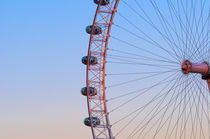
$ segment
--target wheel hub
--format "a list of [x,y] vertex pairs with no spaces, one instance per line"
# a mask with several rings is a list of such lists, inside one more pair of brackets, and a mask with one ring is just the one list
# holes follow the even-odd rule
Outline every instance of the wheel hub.
[[202,75],[202,79],[205,80],[207,80],[207,82],[209,90],[210,90],[210,68],[208,63],[207,62],[199,63],[192,63],[188,60],[184,60],[181,67],[182,71],[184,74],[195,73],[200,73]]

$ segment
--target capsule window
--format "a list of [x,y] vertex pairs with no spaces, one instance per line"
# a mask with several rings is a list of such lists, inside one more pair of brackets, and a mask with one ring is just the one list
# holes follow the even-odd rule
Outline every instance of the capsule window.
[[[90,56],[90,60],[89,64],[91,65],[95,65],[98,64],[98,61],[96,57],[92,56]],[[84,56],[82,59],[82,63],[86,65],[87,65],[88,61],[88,56]]]
[[[94,27],[93,35],[97,35],[102,33],[102,31],[101,27],[97,26]],[[91,34],[93,26],[91,25],[90,25],[86,27],[86,32],[89,34]]]
[[[101,6],[102,4],[103,6],[109,4],[110,2],[110,0],[102,0]],[[100,0],[94,0],[94,3],[99,4],[100,4]]]
[[[90,96],[95,96],[97,94],[97,90],[95,88],[91,87],[89,87],[89,92]],[[85,96],[87,96],[88,92],[87,94],[87,87],[83,87],[81,90],[81,94]]]
[[[98,125],[100,125],[100,119],[96,117],[92,117],[92,122],[94,127]],[[84,124],[87,126],[91,126],[91,124],[90,117],[88,117],[84,119]]]

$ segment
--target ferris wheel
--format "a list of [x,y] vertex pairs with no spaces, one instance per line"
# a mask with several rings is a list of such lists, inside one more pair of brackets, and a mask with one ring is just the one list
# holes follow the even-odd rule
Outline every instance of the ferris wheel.
[[91,128],[92,134],[94,139],[190,139],[210,139],[210,57],[209,32],[210,0],[163,0],[159,1],[153,0],[94,0],[93,3],[97,6],[94,18],[93,23],[86,28],[86,33],[90,34],[88,54],[82,58],[82,63],[87,66],[86,75],[86,86],[81,89],[81,94],[87,98],[88,114],[90,115],[84,119],[84,124]]

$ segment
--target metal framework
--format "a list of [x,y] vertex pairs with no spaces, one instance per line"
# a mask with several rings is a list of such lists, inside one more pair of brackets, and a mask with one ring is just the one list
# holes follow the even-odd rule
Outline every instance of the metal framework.
[[[104,0],[100,0],[94,18],[92,31],[90,37],[88,52],[88,59],[86,75],[86,80],[87,92],[88,92],[87,96],[88,110],[91,124],[91,128],[93,136],[94,139],[114,139],[111,129],[111,127],[108,116],[109,115],[106,106],[106,98],[105,94],[106,89],[105,84],[105,69],[106,57],[107,47],[109,39],[110,30],[113,23],[113,19],[119,2],[119,0],[112,0],[106,5],[101,5],[100,3]],[[91,65],[89,64],[90,60],[90,56],[95,56],[98,60],[98,64],[96,65]],[[94,87],[97,91],[97,95],[93,96],[90,96],[89,92],[89,88],[90,86]],[[102,33],[98,35],[94,35],[93,33],[95,26],[99,26],[102,30]],[[93,125],[92,117],[96,117],[100,119],[100,125],[96,126]]]
[[[106,101],[105,72],[106,58],[108,42],[109,40],[111,27],[113,23],[113,19],[119,2],[119,0],[110,0],[109,4],[105,5],[100,4],[105,0],[100,0],[99,5],[98,3],[92,26],[92,30],[90,36],[88,52],[87,68],[86,75],[87,97],[88,112],[89,114],[92,133],[94,139],[114,139],[111,129],[111,125],[109,121],[109,114],[107,110],[106,104],[107,100]],[[201,73],[205,78],[210,90],[210,70],[209,65],[205,63],[199,64],[192,64],[188,61],[184,61],[182,66],[182,70],[184,74],[193,73]],[[92,117],[96,117],[100,119],[100,125],[94,126],[93,122]],[[91,56],[96,57],[98,63],[94,65],[90,65],[90,60]],[[90,92],[90,87],[94,87],[97,91],[97,95],[91,96],[89,92]],[[98,34],[94,34],[94,29],[96,26],[101,28],[102,33]]]

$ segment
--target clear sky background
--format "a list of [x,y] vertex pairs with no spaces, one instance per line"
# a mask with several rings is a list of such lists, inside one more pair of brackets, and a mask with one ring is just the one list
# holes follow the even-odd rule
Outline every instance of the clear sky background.
[[83,120],[87,115],[86,99],[80,93],[80,88],[85,85],[85,67],[81,62],[81,57],[87,54],[89,35],[85,33],[85,27],[92,23],[94,13],[96,6],[92,1],[54,0],[2,0],[0,3],[0,139],[77,139],[92,138],[91,133],[89,128],[83,125]]
[[[87,54],[89,36],[85,31],[86,26],[92,24],[97,5],[91,0],[1,0],[0,3],[0,139],[92,139],[91,131],[89,127],[84,126],[83,119],[88,116],[86,98],[80,94],[80,89],[85,86],[86,72],[86,68],[81,62],[81,58]],[[113,36],[117,36],[121,35],[122,38],[139,45],[143,48],[157,52],[163,56],[167,56],[161,49],[152,47],[140,39],[133,36],[119,29],[118,24],[138,34],[134,27],[129,27],[127,22],[122,22],[123,18],[116,14],[116,19],[112,28],[110,40],[113,49],[135,52],[138,54],[146,55],[148,54],[137,51],[114,39]],[[154,30],[149,24],[142,20],[137,19],[134,13],[129,12],[129,8],[122,4],[118,8],[118,12],[122,13],[131,19],[135,24],[139,24],[142,29],[166,48],[169,47]],[[122,79],[117,76],[106,79],[107,92],[115,92],[114,95],[119,96],[121,92],[138,90],[139,82],[132,83],[130,86],[114,88],[108,87],[126,80],[131,80],[132,76],[123,76]],[[107,62],[108,68],[107,73],[118,73],[120,68],[122,72],[127,72],[127,66],[120,66]],[[148,8],[148,3],[142,3],[142,7],[144,7],[151,16],[157,27],[161,27],[158,18],[152,13],[151,6]],[[127,111],[121,111],[109,117],[119,119],[120,114],[124,115],[132,108],[138,107],[140,101],[136,99],[137,105],[130,105]],[[119,100],[110,104],[114,109],[114,104],[118,105],[126,101],[127,97],[125,100]],[[131,71],[135,72],[138,66],[134,65],[133,69],[129,67]],[[165,5],[160,3],[159,6],[165,11]],[[163,12],[165,16],[169,17],[169,12]],[[146,80],[142,80],[142,84],[147,84]],[[147,95],[145,95],[145,100],[149,100]],[[116,125],[116,129],[123,126]],[[137,7],[134,3],[132,6]],[[108,60],[112,60],[109,56]],[[169,20],[172,25],[172,20]],[[140,70],[144,70],[138,67]]]

